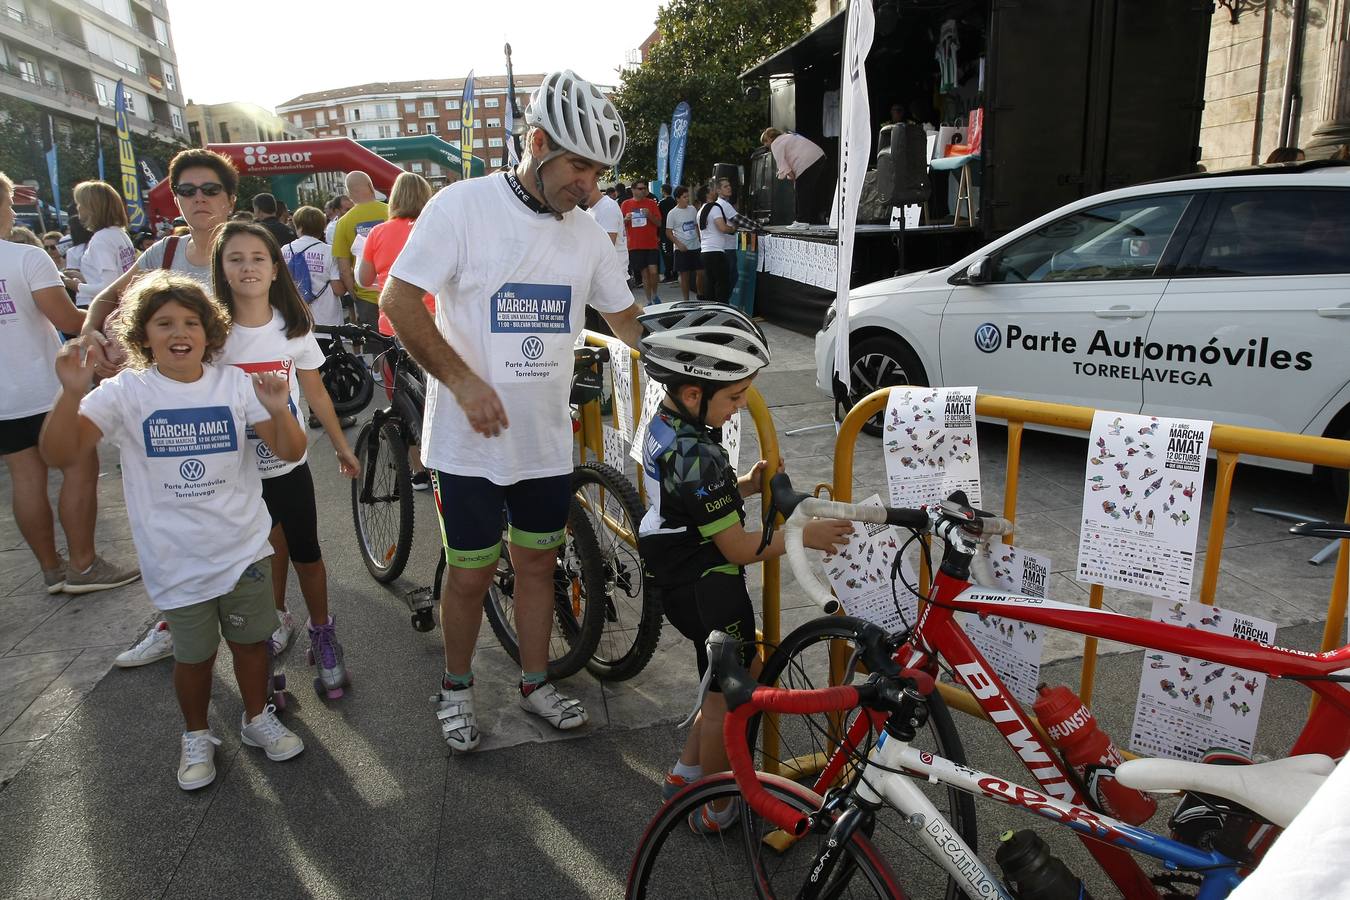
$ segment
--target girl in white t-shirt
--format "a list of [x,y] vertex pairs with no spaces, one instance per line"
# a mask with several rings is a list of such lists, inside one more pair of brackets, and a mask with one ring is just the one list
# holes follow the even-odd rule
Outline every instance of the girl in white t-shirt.
[[[340,473],[354,479],[360,467],[345,438],[319,371],[325,358],[313,334],[310,309],[299,296],[274,238],[266,229],[253,223],[231,221],[219,231],[212,253],[213,291],[233,320],[220,360],[250,372],[271,371],[287,377],[291,411],[299,423],[301,388],[313,414],[322,423],[337,454]],[[279,461],[266,443],[249,436],[262,481],[262,495],[272,518],[273,590],[279,622],[273,636],[273,652],[280,653],[290,641],[296,627],[285,603],[288,561],[295,568],[309,616],[309,660],[317,667],[319,684],[330,699],[340,698],[348,680],[328,603],[326,570],[319,547],[317,509],[312,475],[304,457],[295,462]]]
[[75,185],[74,194],[79,219],[92,234],[78,264],[83,280],[77,287],[76,306],[86,309],[98,293],[122,276],[135,262],[137,254],[126,230],[128,219],[124,203],[113,187],[103,181],[86,181]]
[[204,787],[215,779],[214,747],[220,744],[207,723],[214,660],[222,633],[230,647],[243,704],[242,743],[263,749],[276,762],[301,753],[304,743],[277,720],[268,703],[268,639],[275,622],[269,587],[269,523],[245,430],[253,427],[283,459],[302,458],[307,438],[289,411],[285,381],[266,374],[247,375],[232,367],[210,364],[224,344],[229,319],[193,279],[159,271],[138,281],[124,298],[120,337],[129,354],[129,366],[91,391],[95,367],[83,339],[65,344],[54,366],[62,388],[42,430],[39,449],[51,463],[61,466],[106,438],[119,447],[127,509],[147,591],[169,623],[174,638],[175,690],[185,721],[177,778],[184,791]]

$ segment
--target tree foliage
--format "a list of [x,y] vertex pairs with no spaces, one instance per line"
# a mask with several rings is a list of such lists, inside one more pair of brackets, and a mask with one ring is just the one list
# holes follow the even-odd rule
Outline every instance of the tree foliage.
[[[31,103],[10,97],[0,97],[0,169],[17,183],[32,179],[38,181],[40,197],[47,203],[51,203],[51,187],[44,154],[48,132],[47,111]],[[93,123],[68,120],[71,127],[67,133],[58,125],[56,133],[57,159],[61,206],[66,209],[73,201],[73,188],[79,182],[98,178],[96,129]],[[187,146],[186,142],[167,142],[151,135],[133,133],[131,141],[138,160],[147,157],[154,158],[165,171],[172,156]],[[110,112],[102,131],[102,150],[106,179],[120,190],[119,160],[116,130]]]
[[692,114],[685,160],[685,184],[710,179],[715,162],[745,163],[767,121],[767,90],[759,100],[747,100],[738,75],[803,36],[809,29],[814,0],[670,0],[658,10],[657,24],[661,37],[643,66],[623,73],[613,98],[626,126],[628,142],[620,170],[649,177],[654,175],[659,125],[669,122],[676,105],[682,100],[689,102]]

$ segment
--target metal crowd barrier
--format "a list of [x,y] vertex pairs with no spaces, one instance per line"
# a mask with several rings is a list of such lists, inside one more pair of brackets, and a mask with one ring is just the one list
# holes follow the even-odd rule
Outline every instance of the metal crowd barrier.
[[[1209,530],[1203,548],[1206,552],[1199,601],[1212,605],[1215,599],[1234,474],[1241,455],[1245,454],[1350,470],[1350,441],[1286,433],[1215,423],[1211,434],[1210,447],[1218,456]],[[1086,407],[977,394],[976,413],[981,419],[1000,419],[1007,423],[1006,483],[1002,515],[1016,522],[1022,438],[1027,423],[1089,433],[1095,409]],[[890,390],[879,389],[854,406],[841,425],[835,447],[832,496],[842,501],[851,501],[854,448],[863,423],[886,408]],[[1321,646],[1323,651],[1339,648],[1346,617],[1347,587],[1350,583],[1350,540],[1341,540]],[[1078,691],[1086,704],[1091,702],[1097,659],[1097,638],[1086,637]],[[939,686],[948,705],[982,718],[983,711],[964,689],[943,683]],[[1102,608],[1104,588],[1094,583],[1090,588],[1089,605],[1096,609]],[[1003,542],[1012,544],[1015,535],[1008,533]],[[1346,521],[1350,523],[1350,506],[1347,502]]]

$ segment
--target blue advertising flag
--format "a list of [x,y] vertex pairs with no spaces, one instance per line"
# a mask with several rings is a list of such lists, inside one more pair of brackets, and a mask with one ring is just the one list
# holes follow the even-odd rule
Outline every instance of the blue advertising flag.
[[124,83],[120,78],[117,83],[115,97],[115,115],[118,143],[121,192],[126,203],[130,227],[134,229],[141,229],[148,223],[142,200],[138,170],[127,117]]
[[668,184],[668,164],[670,145],[669,131],[667,125],[662,123],[659,128],[657,146],[656,185],[651,193],[659,197],[660,186]]
[[105,165],[103,157],[103,147],[102,140],[101,121],[96,121],[96,144],[97,166],[98,179],[102,181],[106,180],[105,171]]
[[682,182],[691,112],[688,102],[681,101],[674,110],[670,132],[670,183],[674,186],[679,186]]
[[462,162],[462,178],[467,179],[471,177],[473,156],[474,94],[474,74],[472,69],[465,80],[461,101],[461,135],[460,146]]
[[52,188],[53,204],[55,209],[59,211],[61,207],[60,199],[56,139],[52,117],[48,114],[49,147],[45,155],[48,172]]

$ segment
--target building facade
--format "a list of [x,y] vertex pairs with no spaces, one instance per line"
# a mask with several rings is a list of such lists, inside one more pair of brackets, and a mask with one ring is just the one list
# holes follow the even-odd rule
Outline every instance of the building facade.
[[[432,134],[461,149],[462,96],[465,78],[398,82],[381,82],[333,89],[301,95],[278,105],[276,112],[294,128],[307,130],[315,137],[345,137],[357,140],[370,140]],[[507,164],[506,111],[509,93],[506,75],[474,76],[474,118],[472,154],[483,161],[489,171]],[[403,169],[421,174],[435,185],[458,179],[459,172],[450,172],[444,165],[429,159],[399,161]],[[523,113],[531,91],[542,82],[543,74],[526,74],[515,76],[517,108]]]
[[130,130],[171,141],[187,139],[183,100],[169,25],[169,14],[164,0],[4,0],[0,5],[0,94],[30,103],[66,120],[113,122],[116,82],[124,81]]
[[1212,171],[1263,162],[1272,149],[1282,146],[1302,147],[1310,158],[1327,157],[1350,139],[1350,0],[1288,0],[1256,3],[1251,0],[1226,0],[1215,7],[1206,75],[1205,107],[1201,130],[1202,164]]
[[258,105],[244,102],[232,102],[213,104],[196,104],[189,101],[186,110],[186,124],[191,145],[200,147],[210,143],[238,143],[304,139],[314,136],[305,130],[293,126],[291,122]]

